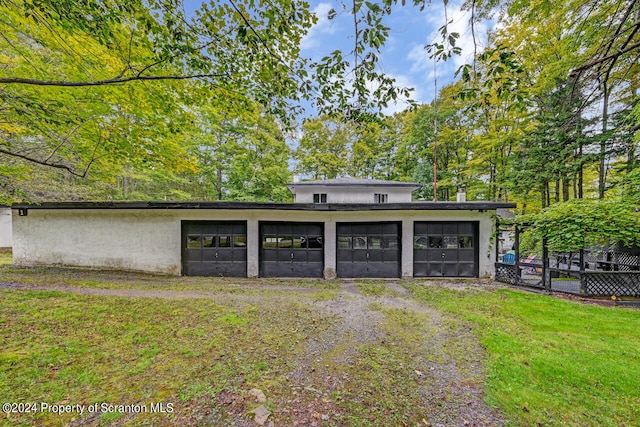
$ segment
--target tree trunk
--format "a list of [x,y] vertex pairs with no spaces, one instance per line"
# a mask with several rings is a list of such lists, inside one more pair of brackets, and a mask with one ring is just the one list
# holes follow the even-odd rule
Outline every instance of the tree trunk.
[[583,197],[583,187],[584,181],[583,172],[584,166],[582,161],[583,157],[583,144],[581,139],[579,146],[579,159],[580,159],[579,163],[578,176],[578,193],[577,198],[582,199]]
[[599,182],[598,184],[599,198],[604,199],[606,180],[606,156],[608,120],[608,108],[610,92],[606,80],[603,83],[603,95],[602,128],[602,138],[600,142],[599,165]]
[[497,183],[498,175],[498,165],[495,161],[492,165],[492,199],[493,201],[497,201],[498,193]]
[[129,188],[129,173],[130,169],[128,165],[124,167],[124,172],[122,178],[123,194],[123,198],[126,200],[128,198]]
[[222,184],[222,168],[218,167],[216,173],[217,200],[221,201],[223,197]]

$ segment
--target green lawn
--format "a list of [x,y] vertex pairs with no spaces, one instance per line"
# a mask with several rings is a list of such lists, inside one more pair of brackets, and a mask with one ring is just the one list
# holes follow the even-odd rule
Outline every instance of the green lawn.
[[[301,350],[304,337],[326,326],[331,320],[319,317],[296,302],[265,306],[252,305],[233,309],[206,299],[179,299],[173,300],[84,296],[52,291],[2,291],[0,295],[1,348],[0,353],[0,394],[5,402],[41,402],[89,405],[103,402],[114,405],[171,403],[176,413],[185,414],[184,406],[195,406],[199,399],[207,397],[210,410],[218,410],[221,404],[212,398],[224,390],[229,393],[256,386],[277,388],[284,383],[283,368],[293,365]],[[66,425],[78,415],[40,412],[0,418],[0,425]],[[134,425],[181,424],[166,414],[143,413],[136,417]],[[125,415],[105,412],[94,423],[105,425]],[[225,421],[214,414],[208,414],[214,424]]]
[[[424,397],[436,395],[429,366],[445,363],[455,364],[463,383],[484,386],[488,405],[499,410],[510,426],[633,426],[640,418],[640,309],[607,308],[556,299],[550,296],[476,287],[459,291],[418,280],[399,282],[411,292],[405,298],[389,291],[381,280],[357,282],[359,293],[370,301],[365,309],[379,313],[383,337],[360,343],[328,333],[340,325],[339,319],[318,310],[312,303],[335,300],[340,291],[335,282],[305,281],[202,279],[68,269],[24,269],[5,266],[0,268],[0,282],[23,283],[28,287],[45,285],[152,293],[162,289],[193,293],[192,297],[156,298],[97,296],[34,289],[0,291],[0,398],[5,402],[43,402],[91,405],[96,403],[131,404],[172,403],[172,414],[143,413],[129,419],[125,413],[98,413],[82,425],[227,425],[238,419],[249,420],[248,411],[255,406],[245,395],[254,386],[265,391],[276,425],[288,425],[296,418],[294,410],[308,411],[310,419],[327,426],[419,425],[428,410],[438,410],[438,402]],[[0,416],[0,426],[67,425],[79,415],[38,412]],[[296,390],[291,376],[302,363],[319,369],[306,371],[296,380],[317,390],[334,383],[323,396]],[[422,314],[381,304],[380,298],[413,299],[428,309]],[[435,336],[441,351],[435,353],[423,345]],[[316,355],[309,355],[309,343],[321,351]],[[334,346],[323,347],[325,339],[334,340]],[[333,415],[329,421],[320,418],[320,413]],[[342,294],[343,305],[353,296]],[[306,288],[299,292],[287,291],[291,288]]]
[[412,284],[408,285],[419,300],[469,322],[488,352],[488,372],[486,385],[490,402],[501,407],[514,424],[523,426],[542,425],[607,426],[639,425],[640,415],[640,309],[611,308],[588,305],[557,299],[548,296],[503,290],[495,292],[477,291],[455,291]]

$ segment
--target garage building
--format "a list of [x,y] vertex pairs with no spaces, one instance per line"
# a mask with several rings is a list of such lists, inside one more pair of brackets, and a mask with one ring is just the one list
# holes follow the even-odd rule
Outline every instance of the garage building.
[[516,207],[509,203],[465,202],[411,202],[411,193],[419,184],[340,178],[342,179],[289,184],[297,203],[207,202],[76,202],[13,206],[13,247],[14,265],[63,265],[132,270],[180,275],[247,277],[399,278],[404,277],[493,277],[496,246],[494,239],[496,209]]

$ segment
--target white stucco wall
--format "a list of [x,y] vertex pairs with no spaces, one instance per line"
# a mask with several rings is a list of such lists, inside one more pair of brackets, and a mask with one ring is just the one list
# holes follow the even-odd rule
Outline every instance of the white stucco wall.
[[13,246],[12,223],[12,215],[11,208],[0,208],[0,248],[10,248]]
[[294,193],[296,203],[314,203],[313,195],[319,193],[323,193],[327,194],[327,203],[374,203],[374,194],[388,194],[388,203],[407,203],[412,201],[412,190],[415,188],[407,187],[377,187],[371,186],[367,187],[325,186],[316,185],[307,187],[301,186],[295,187]]
[[325,278],[335,277],[336,267],[336,223],[343,222],[397,221],[402,223],[402,253],[401,268],[403,277],[413,277],[413,221],[479,221],[479,277],[494,277],[495,246],[492,238],[494,223],[492,211],[483,212],[462,210],[438,211],[429,210],[419,211],[304,211],[260,209],[252,210],[196,209],[171,209],[125,210],[109,209],[99,210],[89,209],[63,210],[29,209],[27,216],[18,216],[16,210],[13,217],[14,237],[14,263],[20,265],[56,264],[134,270],[172,274],[181,274],[181,220],[234,220],[247,221],[248,277],[257,277],[259,270],[259,221],[323,222],[325,226]]
[[145,210],[48,210],[28,209],[28,216],[18,216],[15,209],[13,217],[14,239],[13,262],[17,265],[59,264],[63,265],[108,268],[177,274],[181,273],[180,254],[180,245],[181,235],[180,224],[173,212]]

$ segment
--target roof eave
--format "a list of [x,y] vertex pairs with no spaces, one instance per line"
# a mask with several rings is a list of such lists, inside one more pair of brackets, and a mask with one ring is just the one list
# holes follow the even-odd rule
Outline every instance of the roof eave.
[[119,210],[140,209],[144,210],[181,209],[244,210],[289,210],[312,211],[377,211],[386,210],[390,211],[405,210],[476,210],[480,211],[493,210],[500,208],[516,208],[516,203],[492,202],[419,202],[393,203],[341,204],[331,203],[323,204],[301,203],[249,202],[45,202],[40,204],[15,204],[11,206],[12,209],[57,210],[81,210],[85,209],[104,210]]

